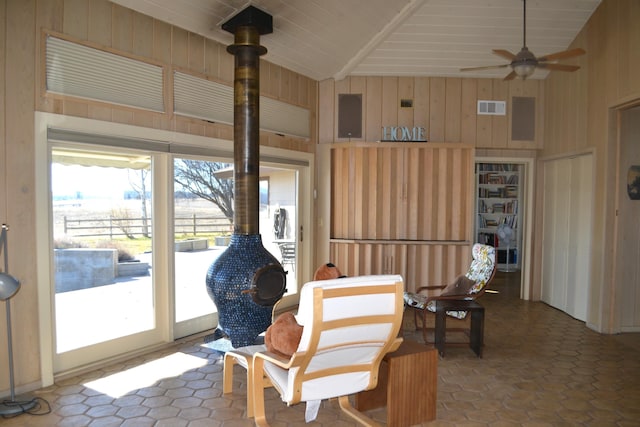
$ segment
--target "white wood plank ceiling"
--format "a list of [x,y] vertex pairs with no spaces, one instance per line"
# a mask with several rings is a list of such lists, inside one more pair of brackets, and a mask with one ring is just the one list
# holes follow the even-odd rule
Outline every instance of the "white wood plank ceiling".
[[[274,33],[261,37],[261,44],[269,49],[264,59],[317,80],[332,78],[339,80],[349,75],[444,76],[500,78],[511,72],[509,68],[460,73],[459,68],[504,64],[508,62],[492,53],[492,49],[504,49],[516,54],[523,47],[523,0],[220,0],[111,0],[116,3],[227,45],[233,43],[233,36],[221,29],[221,24],[250,4],[273,15]],[[564,50],[569,46],[602,0],[528,0],[526,44],[535,55],[540,56]],[[548,72],[539,69],[529,78],[545,78]],[[576,61],[571,59],[560,62],[570,64]]]

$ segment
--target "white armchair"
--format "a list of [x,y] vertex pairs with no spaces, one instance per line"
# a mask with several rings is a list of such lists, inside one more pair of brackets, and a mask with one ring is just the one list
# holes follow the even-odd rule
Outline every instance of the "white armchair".
[[397,275],[375,275],[310,282],[304,285],[301,291],[297,320],[304,328],[297,352],[289,359],[267,352],[254,353],[251,386],[256,426],[268,426],[265,413],[264,389],[269,383],[276,388],[287,406],[307,401],[307,420],[314,419],[321,400],[337,397],[341,408],[356,420],[365,425],[377,425],[374,421],[354,408],[349,401],[349,395],[374,388],[377,384],[379,366],[385,354],[398,348],[402,340],[398,335],[402,323],[404,287],[402,277]]

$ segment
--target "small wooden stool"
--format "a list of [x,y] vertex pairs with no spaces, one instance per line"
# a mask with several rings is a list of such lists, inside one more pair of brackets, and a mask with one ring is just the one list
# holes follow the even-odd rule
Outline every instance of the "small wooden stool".
[[387,405],[387,426],[400,427],[411,426],[436,419],[437,381],[437,352],[435,348],[413,341],[404,340],[400,347],[395,352],[389,353],[385,356],[379,370],[379,379],[376,389],[359,393],[355,396],[355,407],[360,411],[365,411]]
[[446,341],[446,311],[465,311],[470,312],[471,318],[469,334],[469,345],[478,357],[482,357],[484,321],[484,307],[475,300],[436,300],[435,339],[435,345],[438,350],[440,355],[444,356]]

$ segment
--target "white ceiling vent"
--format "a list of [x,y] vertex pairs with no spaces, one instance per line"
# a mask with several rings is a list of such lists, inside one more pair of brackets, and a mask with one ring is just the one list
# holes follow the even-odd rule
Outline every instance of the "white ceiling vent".
[[[174,72],[174,111],[178,114],[220,123],[233,124],[233,88],[223,84],[179,72]],[[306,138],[310,138],[310,114],[309,110],[266,97],[260,96],[260,130]]]
[[498,101],[482,100],[478,100],[477,107],[477,115],[506,115],[506,101]]
[[163,95],[163,72],[162,67],[74,43],[50,36],[47,36],[46,57],[46,83],[48,91],[56,93],[146,109],[160,112],[164,112]]

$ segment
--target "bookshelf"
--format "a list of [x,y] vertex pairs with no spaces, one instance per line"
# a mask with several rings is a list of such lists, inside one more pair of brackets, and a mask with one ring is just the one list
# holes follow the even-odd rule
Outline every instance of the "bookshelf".
[[[477,242],[491,245],[496,248],[498,269],[505,271],[520,270],[521,229],[521,166],[517,164],[501,163],[476,163],[476,238]],[[512,238],[509,244],[498,235],[498,230],[502,223],[512,229]]]

